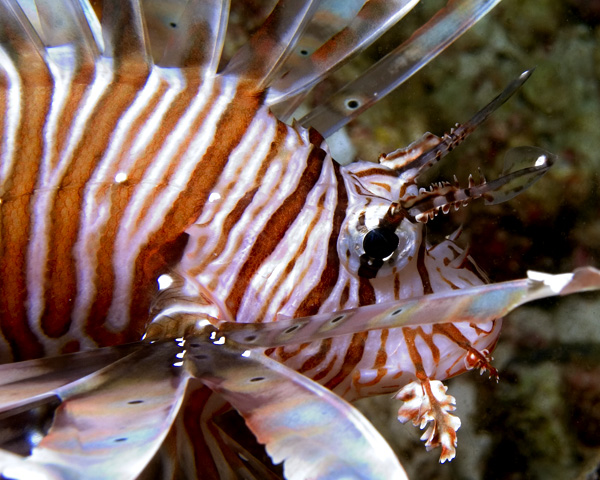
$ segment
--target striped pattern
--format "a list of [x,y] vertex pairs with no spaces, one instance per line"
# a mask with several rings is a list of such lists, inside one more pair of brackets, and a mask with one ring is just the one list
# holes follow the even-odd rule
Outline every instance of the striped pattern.
[[[0,13],[5,34],[0,41],[2,136],[0,155],[2,227],[0,315],[2,361],[16,360],[138,340],[151,319],[158,323],[191,314],[243,322],[271,322],[279,316],[298,317],[480,284],[484,280],[473,264],[449,241],[434,248],[426,246],[419,226],[407,219],[398,229],[405,234],[405,249],[369,278],[359,276],[357,252],[365,232],[376,225],[394,201],[414,195],[414,181],[401,180],[394,169],[359,163],[342,169],[333,161],[319,133],[280,122],[263,105],[263,90],[278,69],[251,57],[269,38],[268,21],[248,48],[238,54],[223,75],[215,75],[218,41],[209,53],[183,56],[178,62],[197,66],[183,70],[153,64],[142,12],[135,1],[122,8],[108,1],[98,13],[109,34],[103,45],[90,42],[98,22],[89,11],[69,10],[77,21],[85,20],[90,29],[72,28],[79,38],[72,43],[55,45],[30,27],[14,1],[4,1]],[[464,359],[470,349],[492,348],[499,329],[498,323],[485,328],[462,325],[452,328],[438,326],[377,331],[270,350],[266,353],[350,398],[397,389],[416,375],[443,378],[465,371]],[[159,295],[156,279],[166,273],[179,280]]]
[[[379,36],[417,2],[412,0],[353,2],[353,13],[340,14],[344,0],[281,2],[229,63],[220,60],[228,17],[228,2],[219,0],[162,1],[112,0],[90,4],[85,0],[0,0],[0,362],[8,362],[136,341],[146,335],[152,339],[181,337],[192,321],[259,323],[320,314],[335,316],[340,310],[480,285],[487,281],[470,258],[450,239],[436,246],[428,245],[418,219],[475,197],[466,192],[459,198],[441,187],[425,193],[417,188],[417,177],[455,145],[501,102],[496,102],[459,132],[442,138],[427,136],[406,149],[381,157],[379,163],[356,162],[344,167],[334,161],[321,134],[308,125],[282,121],[314,85]],[[500,320],[482,324],[445,324],[375,330],[268,349],[264,352],[348,399],[397,391],[415,380],[431,390],[430,379],[444,379],[476,367],[486,367],[500,329]],[[209,421],[223,406],[196,383],[186,396],[203,404],[185,407],[170,436],[178,436],[180,454],[199,467],[221,447]],[[476,22],[496,1],[457,0],[407,43],[406,70],[415,71],[427,62],[414,52],[427,46],[421,57],[428,59],[457,35],[435,23],[459,15],[462,28]],[[366,234],[379,228],[388,229],[400,244],[391,255],[371,259],[364,245]],[[350,109],[316,117],[323,131],[333,131],[356,114]],[[323,19],[333,15],[340,31],[331,38],[321,38]],[[317,40],[314,59],[303,61],[295,45],[310,45]],[[502,190],[506,182],[479,185],[478,195]],[[442,458],[452,458],[452,440],[443,444]],[[455,424],[437,428],[455,436]],[[188,433],[191,441],[179,438],[177,428]],[[360,81],[373,81],[372,72]]]

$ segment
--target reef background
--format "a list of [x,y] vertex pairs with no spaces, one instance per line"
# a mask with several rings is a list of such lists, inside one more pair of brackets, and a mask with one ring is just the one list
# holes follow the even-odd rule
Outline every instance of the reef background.
[[[559,273],[586,265],[600,267],[600,1],[585,0],[523,2],[518,0],[505,0],[480,23],[403,86],[347,128],[361,158],[370,159],[410,143],[427,130],[440,136],[457,122],[466,121],[525,69],[537,69],[525,86],[436,168],[425,181],[457,178],[465,186],[470,172],[478,179],[478,166],[489,180],[499,176],[505,152],[512,147],[532,144],[557,154],[560,160],[536,185],[509,202],[489,207],[477,200],[468,207],[428,223],[428,236],[433,242],[463,225],[460,241],[494,282],[524,277],[528,269]],[[358,404],[395,449],[412,479],[569,479],[592,480],[600,478],[600,295],[592,293],[542,301],[520,308],[506,319],[493,360],[501,376],[498,384],[472,372],[448,381],[449,391],[455,397],[462,426],[458,433],[457,457],[449,464],[437,464],[438,450],[427,453],[419,439],[420,431],[411,425],[399,425],[396,419],[398,403],[385,397],[363,400]],[[398,38],[405,38],[446,2],[431,1],[419,6],[389,34],[366,57],[373,59],[384,53],[385,44],[395,45]],[[365,66],[358,61],[344,71],[350,77]]]

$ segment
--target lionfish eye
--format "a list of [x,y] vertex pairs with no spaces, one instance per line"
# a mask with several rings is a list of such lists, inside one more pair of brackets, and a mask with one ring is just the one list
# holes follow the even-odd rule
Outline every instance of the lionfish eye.
[[394,232],[389,229],[378,227],[369,231],[364,238],[363,243],[363,249],[368,256],[374,259],[382,260],[392,254],[397,248],[399,244],[399,238]]
[[390,201],[371,198],[369,204],[365,206],[360,204],[349,210],[342,226],[338,240],[338,253],[342,264],[350,274],[364,278],[385,277],[401,270],[416,254],[421,237],[421,227],[405,217],[398,222],[390,221]]

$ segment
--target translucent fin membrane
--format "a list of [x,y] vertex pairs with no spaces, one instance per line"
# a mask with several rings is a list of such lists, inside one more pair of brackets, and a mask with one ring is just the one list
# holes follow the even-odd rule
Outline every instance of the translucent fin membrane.
[[449,3],[447,7],[441,10],[406,42],[385,57],[357,79],[347,85],[299,121],[304,126],[311,126],[318,130],[325,137],[329,136],[370,107],[413,75],[447,47],[495,6],[501,0],[456,0]]
[[[35,4],[40,24],[38,31],[51,59],[58,62],[65,58],[73,59],[77,64],[75,69],[85,75],[91,75],[94,68],[94,63],[100,52],[81,6],[76,2],[58,2],[50,0],[36,0]],[[73,54],[65,57],[61,55],[61,48],[56,49],[51,47],[61,47],[68,46],[73,49]],[[75,81],[85,81],[81,77]]]
[[2,56],[7,55],[18,67],[20,75],[29,79],[40,76],[44,79],[49,73],[44,60],[45,53],[42,42],[25,15],[17,2],[13,0],[0,0],[0,69],[2,65]]
[[264,90],[278,74],[280,68],[291,53],[299,38],[307,27],[319,4],[319,0],[280,0],[262,26],[251,38],[249,42],[236,53],[223,73],[227,75],[241,76],[255,82],[256,91]]
[[525,279],[448,291],[409,299],[366,306],[344,311],[322,314],[304,318],[284,319],[274,323],[256,324],[245,324],[225,322],[218,326],[226,338],[246,345],[270,347],[300,343],[370,330],[434,324],[464,322],[482,324],[504,316],[521,305],[542,298],[600,289],[600,271],[590,267],[577,269],[572,273],[553,275],[530,271]]
[[399,0],[381,1],[374,0],[367,2],[350,24],[337,33],[309,56],[309,47],[304,47],[305,55],[297,54],[288,60],[284,68],[285,76],[273,84],[268,94],[266,103],[270,105],[279,104],[309,89],[320,80],[342,66],[355,55],[363,50],[377,39],[415,6],[418,0]]
[[244,350],[222,338],[210,342],[191,337],[186,341],[187,357],[194,375],[232,404],[244,418],[248,427],[254,434],[259,442],[264,444],[275,465],[283,461],[285,478],[289,480],[341,478],[395,479],[400,480],[407,478],[390,447],[369,422],[352,406],[329,390],[291,369],[265,356],[258,350]]
[[178,20],[169,23],[170,33],[167,39],[165,49],[158,63],[163,66],[199,67],[208,74],[215,74],[218,66],[226,33],[229,8],[229,0],[190,0]]
[[[148,345],[87,376],[50,390],[43,396],[31,396],[17,408],[3,412],[2,422],[7,422],[11,416],[27,410],[35,413],[42,401],[51,401],[45,408],[53,422],[47,432],[40,432],[29,457],[0,457],[0,471],[4,478],[33,478],[32,472],[45,474],[37,478],[124,479],[137,478],[163,442],[179,410],[189,375],[175,364],[182,348],[174,342]],[[49,387],[58,377],[70,381],[75,374],[86,374],[85,364],[93,370],[110,360],[127,352],[121,347],[114,347],[101,356],[97,352],[83,352],[70,356],[71,361],[82,365],[74,370],[64,369],[64,363],[57,359],[45,359],[27,362],[29,369],[47,371],[46,377]],[[58,403],[53,419],[51,410]],[[6,365],[9,373],[13,365]]]
[[[157,64],[163,56],[167,43],[174,33],[179,33],[185,10],[187,5],[197,3],[196,1],[182,0],[141,0],[142,7],[146,29],[150,38],[150,42],[152,57]],[[213,4],[209,0],[206,4]]]
[[140,3],[135,0],[105,0],[103,3],[101,20],[105,49],[104,55],[113,58],[115,71],[121,76],[134,80],[141,80],[147,78],[152,63],[147,33]]

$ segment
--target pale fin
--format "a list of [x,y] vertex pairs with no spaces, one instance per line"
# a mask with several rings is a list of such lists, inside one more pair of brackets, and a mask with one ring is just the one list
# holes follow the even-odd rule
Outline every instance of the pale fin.
[[432,324],[464,322],[483,324],[503,316],[523,304],[542,298],[600,289],[600,271],[591,267],[578,268],[572,273],[556,275],[537,273],[530,273],[530,278],[447,291],[409,299],[370,305],[342,311],[263,324],[244,324],[225,322],[219,325],[220,331],[227,338],[244,345],[270,347],[308,342],[320,339],[372,330]]
[[101,21],[104,44],[104,55],[113,59],[115,72],[122,79],[137,83],[145,83],[150,71],[152,61],[151,60],[150,48],[144,20],[139,0],[104,0],[102,7],[102,16]]
[[408,79],[440,53],[496,5],[501,0],[456,0],[450,2],[408,40],[377,63],[361,76],[341,89],[301,119],[300,123],[305,127],[312,126],[326,138],[370,107]]
[[[342,66],[354,56],[362,51],[371,44],[412,9],[419,0],[397,0],[383,1],[371,0],[366,2],[362,9],[351,21],[349,25],[342,29],[310,55],[302,56],[298,53],[290,57],[283,68],[285,75],[273,84],[268,94],[266,102],[269,106],[279,104],[309,89],[325,77]],[[302,51],[309,53],[306,49]]]
[[187,359],[193,363],[190,367],[194,375],[220,394],[238,410],[259,442],[264,444],[274,463],[284,462],[284,475],[289,480],[312,478],[338,478],[401,479],[406,477],[393,452],[376,430],[359,412],[335,394],[298,373],[256,351],[237,349],[218,339],[213,344],[195,341],[191,338],[186,341]]
[[[4,478],[30,478],[31,471],[40,470],[50,475],[44,478],[113,479],[134,479],[146,466],[162,443],[176,416],[182,401],[188,375],[181,366],[176,366],[182,347],[175,342],[150,344],[103,369],[69,385],[55,389],[50,398],[62,400],[55,412],[51,427],[29,456],[18,460],[13,457],[6,457],[0,468]],[[30,407],[37,406],[35,401]]]
[[215,74],[218,67],[226,32],[229,8],[229,0],[190,0],[178,21],[174,23],[166,42],[166,47],[159,63],[162,66],[189,67],[197,67],[204,73]]
[[79,4],[82,10],[83,15],[88,26],[94,39],[96,45],[99,51],[103,53],[105,49],[103,36],[102,32],[102,28],[98,17],[94,9],[89,0],[79,0]]
[[258,31],[253,34],[248,43],[235,54],[224,71],[224,75],[240,76],[253,82],[256,91],[263,91],[277,75],[280,68],[291,53],[296,43],[308,25],[319,4],[319,0],[280,0]]
[[147,32],[148,32],[152,57],[156,64],[162,57],[168,40],[173,32],[178,30],[183,13],[190,0],[140,0]]
[[28,399],[50,393],[59,388],[101,369],[140,348],[140,344],[131,344],[121,346],[104,348],[47,358],[32,360],[10,364],[0,365],[0,412],[15,408]]
[[[44,82],[49,79],[49,71],[44,59],[45,52],[41,40],[19,5],[15,0],[0,0],[0,47],[6,54],[8,58],[13,64],[23,78]],[[3,55],[0,55],[0,74],[2,70]],[[11,70],[11,66],[6,67]]]

